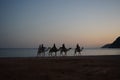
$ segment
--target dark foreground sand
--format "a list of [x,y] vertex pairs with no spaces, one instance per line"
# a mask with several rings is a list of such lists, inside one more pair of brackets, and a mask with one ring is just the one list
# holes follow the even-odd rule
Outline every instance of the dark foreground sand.
[[85,56],[82,56],[78,57],[50,57],[42,58],[38,57],[34,58],[0,58],[0,80],[120,80],[120,56],[91,56],[87,57]]

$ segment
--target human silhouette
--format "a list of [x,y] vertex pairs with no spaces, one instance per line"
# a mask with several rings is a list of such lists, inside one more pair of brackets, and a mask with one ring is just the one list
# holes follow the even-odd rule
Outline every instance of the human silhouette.
[[78,43],[76,47],[76,48],[80,49],[80,47]]

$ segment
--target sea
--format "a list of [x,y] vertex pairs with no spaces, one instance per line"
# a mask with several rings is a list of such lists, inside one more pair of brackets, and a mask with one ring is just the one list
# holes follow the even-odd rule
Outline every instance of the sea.
[[[43,53],[39,54],[37,53],[38,49],[36,48],[0,48],[0,57],[51,57],[51,54],[50,56],[49,51],[45,52],[45,54]],[[94,56],[107,55],[120,55],[120,49],[111,49],[103,48],[105,49],[101,48],[85,48],[87,49],[83,49],[83,50],[80,55],[79,53],[75,54],[74,53],[74,49],[73,49],[69,51],[68,51],[66,55],[64,53],[61,55],[60,54],[59,50],[56,55],[54,54],[56,53],[52,53],[52,56]]]

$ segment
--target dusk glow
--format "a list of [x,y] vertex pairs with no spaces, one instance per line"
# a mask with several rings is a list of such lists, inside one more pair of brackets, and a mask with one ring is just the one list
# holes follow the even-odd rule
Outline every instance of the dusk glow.
[[120,35],[120,0],[0,0],[0,47],[3,48],[31,48],[38,47],[38,45],[43,43],[46,46],[50,46],[54,44],[52,43],[56,43],[57,46],[61,46],[63,42],[64,43],[68,46],[73,47],[78,43],[82,46],[87,47],[100,47],[105,44],[107,43],[111,43],[116,38]]

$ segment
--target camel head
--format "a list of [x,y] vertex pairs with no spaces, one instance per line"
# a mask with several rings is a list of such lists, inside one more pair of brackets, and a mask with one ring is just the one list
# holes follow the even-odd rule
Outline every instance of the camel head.
[[48,47],[48,49],[51,49],[51,47]]
[[81,52],[84,48],[83,46],[81,49]]
[[68,48],[68,50],[71,50],[73,48]]
[[73,48],[68,48],[71,49]]

